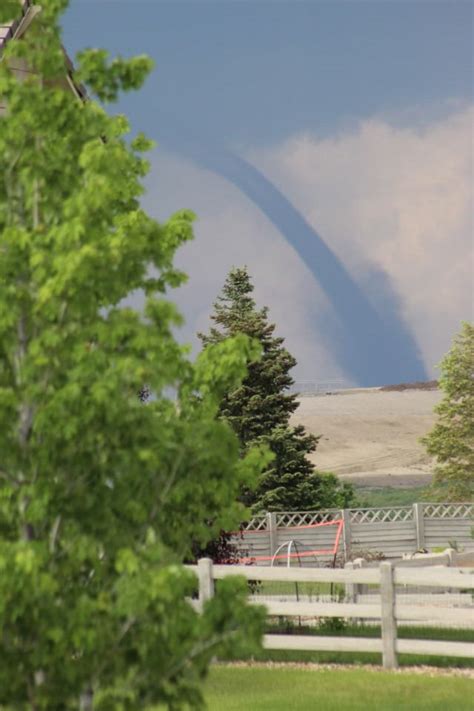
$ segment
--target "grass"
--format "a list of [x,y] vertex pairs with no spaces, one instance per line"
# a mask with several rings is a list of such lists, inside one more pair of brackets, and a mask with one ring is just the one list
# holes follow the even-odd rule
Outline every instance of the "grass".
[[365,508],[399,506],[407,506],[422,501],[426,500],[426,487],[395,488],[387,487],[378,488],[374,487],[357,487],[355,491],[357,499],[356,507]]
[[[279,650],[266,650],[252,656],[254,661],[290,662],[324,664],[338,664],[359,666],[368,665],[380,666],[382,662],[381,654],[373,652],[341,652],[323,651],[319,652],[307,651]],[[435,668],[446,668],[473,669],[473,664],[471,659],[444,656],[432,656],[409,654],[398,654],[398,662],[400,667],[417,666],[431,666]]]
[[[342,636],[375,638],[381,636],[381,625],[369,625],[361,623],[345,624],[342,628],[335,624],[331,626],[331,621],[339,618],[327,618],[327,623],[321,627],[296,626],[293,619],[290,625],[285,625],[284,618],[278,618],[281,622],[268,626],[267,631],[273,633],[323,635],[328,635],[330,629],[330,636]],[[474,643],[474,629],[455,629],[424,626],[405,626],[399,625],[397,629],[397,636],[402,639],[425,639],[470,642]]]
[[[246,660],[284,662],[296,662],[326,664],[346,664],[361,665],[368,664],[381,665],[381,653],[359,652],[272,650],[262,650]],[[267,627],[268,633],[321,635],[326,636],[340,636],[380,638],[381,634],[380,626],[360,624],[344,625],[341,629],[337,628],[337,622],[336,618],[331,626],[329,619],[319,627],[302,627],[294,626],[293,620],[291,629],[285,626],[284,620]],[[424,627],[398,626],[397,635],[400,639],[427,639],[453,641],[474,642],[474,631],[469,629],[445,629]],[[398,654],[399,666],[428,665],[433,667],[474,668],[474,663],[472,659],[455,657],[406,654]]]
[[402,710],[439,711],[454,707],[458,711],[472,711],[472,696],[474,692],[474,685],[471,679],[445,676],[439,678],[417,674],[398,674],[361,669],[347,670],[280,669],[223,667],[218,666],[212,669],[205,686],[205,696],[209,711],[309,711],[313,709],[321,711],[398,711]]

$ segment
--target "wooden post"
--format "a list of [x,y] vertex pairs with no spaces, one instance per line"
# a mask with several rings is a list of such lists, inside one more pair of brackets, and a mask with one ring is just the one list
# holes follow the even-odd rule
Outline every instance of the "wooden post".
[[345,560],[347,561],[351,554],[351,539],[352,537],[351,530],[350,511],[345,509],[341,509],[342,518],[344,523],[343,534],[344,550]]
[[457,551],[451,548],[447,548],[445,552],[447,556],[447,566],[451,567],[456,566],[457,562]]
[[397,638],[397,630],[395,614],[395,602],[396,598],[393,577],[393,568],[391,562],[382,562],[380,565],[380,586],[381,608],[381,629],[383,656],[383,667],[387,669],[397,669],[398,663],[396,648]]
[[199,600],[201,609],[205,602],[209,599],[213,597],[214,593],[213,565],[213,561],[208,558],[198,559],[199,596]]
[[416,532],[417,550],[423,549],[425,546],[424,521],[424,517],[423,504],[417,503],[413,504],[414,517]]
[[[353,583],[353,602],[357,603],[360,595],[367,594],[368,590],[368,585],[359,583]],[[356,558],[352,563],[352,569],[359,569],[367,567],[367,562],[362,558]],[[363,623],[365,619],[359,618],[354,618],[354,621],[359,621],[357,622]]]
[[[356,585],[353,583],[345,583],[345,598],[347,602],[354,603],[356,602]],[[344,566],[345,569],[349,569],[354,570],[354,562],[347,562]]]
[[[354,583],[355,602],[357,602],[359,595],[366,594],[368,593],[368,585],[360,583]],[[353,561],[353,569],[359,569],[367,567],[367,561],[362,558],[358,558]]]
[[276,512],[267,512],[266,517],[267,529],[269,533],[269,553],[272,557],[275,552],[276,552],[278,544],[277,539],[277,531]]

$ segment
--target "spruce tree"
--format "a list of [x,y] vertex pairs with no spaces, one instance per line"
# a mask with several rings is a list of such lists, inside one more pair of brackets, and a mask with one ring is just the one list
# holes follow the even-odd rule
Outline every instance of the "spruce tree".
[[268,307],[258,309],[251,295],[254,288],[246,268],[233,268],[229,273],[222,292],[214,306],[214,312],[211,317],[214,324],[208,335],[198,334],[204,346],[219,342],[226,338],[240,333],[251,337],[260,343],[263,355],[260,361],[249,364],[248,375],[239,387],[227,392],[221,403],[220,410],[221,416],[230,423],[240,441],[242,455],[254,444],[267,443],[274,454],[274,459],[261,473],[256,490],[242,490],[241,500],[255,511],[302,510],[345,506],[353,500],[352,486],[339,483],[334,475],[317,472],[307,455],[315,451],[319,437],[309,433],[301,426],[290,426],[290,416],[298,408],[297,396],[288,391],[294,382],[290,372],[297,362],[284,346],[284,338],[275,335],[276,325],[268,322]]

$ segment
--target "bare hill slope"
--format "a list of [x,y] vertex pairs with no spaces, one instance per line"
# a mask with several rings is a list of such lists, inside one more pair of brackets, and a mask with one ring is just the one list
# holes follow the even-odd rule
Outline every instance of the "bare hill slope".
[[424,448],[417,440],[431,429],[436,419],[433,408],[442,398],[441,390],[414,387],[400,386],[383,389],[379,388],[359,389],[340,391],[330,394],[299,398],[300,406],[292,418],[292,424],[302,424],[313,434],[322,435],[317,450],[311,458],[320,470],[333,472],[358,485],[389,486],[412,486],[428,484],[431,478],[433,465]]

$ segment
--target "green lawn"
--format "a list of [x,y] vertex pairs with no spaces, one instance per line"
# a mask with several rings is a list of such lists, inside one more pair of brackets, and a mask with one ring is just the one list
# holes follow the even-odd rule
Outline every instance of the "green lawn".
[[[357,665],[370,664],[381,665],[382,659],[380,653],[360,652],[272,650],[263,649],[246,659],[252,659],[256,661],[295,662],[329,664],[352,664]],[[284,625],[290,621],[280,620],[268,625],[267,632],[272,633],[321,635],[326,636],[375,637],[381,638],[381,626],[361,624],[342,624],[340,630],[337,626],[339,621],[335,618],[328,619],[319,627],[308,628],[295,626],[295,620],[291,619],[291,628]],[[474,643],[474,631],[469,629],[448,629],[424,627],[399,626],[397,632],[399,639],[426,639],[458,641]],[[398,654],[399,666],[428,665],[434,667],[456,667],[473,669],[474,663],[471,658],[407,654]]]
[[[320,626],[308,627],[303,625],[298,626],[293,618],[289,620],[282,618],[272,618],[276,621],[272,624],[268,624],[267,629],[269,633],[273,633],[320,635],[328,635],[330,630],[330,636],[369,637],[381,637],[381,625],[370,625],[362,623],[345,623],[338,618],[325,618]],[[474,643],[474,630],[469,628],[462,629],[442,628],[425,626],[403,625],[397,625],[397,637],[404,639],[425,639],[458,641]]]
[[384,487],[356,487],[355,491],[357,499],[357,507],[367,508],[378,507],[403,506],[407,506],[417,502],[429,500],[427,498],[426,487],[412,487],[406,488]]
[[209,711],[313,711],[343,711],[347,709],[354,711],[398,711],[402,710],[421,711],[444,711],[449,708],[458,711],[473,711],[474,683],[471,679],[450,677],[432,677],[416,674],[396,674],[358,669],[349,670],[280,669],[213,667],[205,687],[205,695]]

